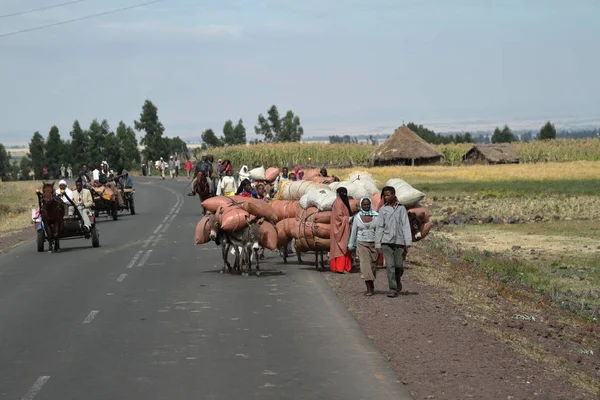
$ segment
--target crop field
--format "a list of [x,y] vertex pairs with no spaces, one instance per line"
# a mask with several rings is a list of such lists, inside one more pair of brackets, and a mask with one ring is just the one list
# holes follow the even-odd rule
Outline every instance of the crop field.
[[[304,167],[340,167],[363,166],[368,165],[370,157],[376,147],[365,144],[294,143],[293,143],[280,143],[276,144],[263,144],[223,147],[209,149],[216,158],[228,158],[236,166],[246,165],[250,167],[259,166],[287,166],[300,165]],[[588,161],[600,161],[600,140],[594,139],[559,139],[550,141],[536,141],[525,143],[514,143],[515,148],[520,152],[522,163]],[[473,144],[451,144],[435,146],[445,155],[445,165],[459,165],[463,155]]]

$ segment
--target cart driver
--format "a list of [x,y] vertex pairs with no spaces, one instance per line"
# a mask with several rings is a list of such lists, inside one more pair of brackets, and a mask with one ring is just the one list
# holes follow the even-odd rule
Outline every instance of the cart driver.
[[84,230],[90,231],[91,227],[91,222],[89,216],[89,214],[93,205],[93,200],[91,192],[87,189],[83,187],[83,183],[81,179],[79,179],[75,182],[76,186],[76,190],[74,193],[74,201],[78,208],[83,220]]
[[73,200],[73,192],[67,186],[67,184],[65,180],[60,180],[59,183],[59,187],[56,191],[56,195],[61,198],[63,202],[67,205],[68,213],[69,216],[72,216],[74,211],[72,207],[71,203],[67,198],[67,197]]

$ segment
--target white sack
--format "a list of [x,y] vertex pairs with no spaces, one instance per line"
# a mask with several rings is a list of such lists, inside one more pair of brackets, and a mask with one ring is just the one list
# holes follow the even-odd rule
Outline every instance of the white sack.
[[300,206],[304,209],[311,207],[316,207],[320,211],[330,211],[336,199],[336,193],[329,189],[320,189],[316,190],[312,190],[307,193],[301,198],[299,202]]
[[358,200],[364,197],[369,197],[372,195],[362,186],[348,181],[340,182],[337,188],[343,187],[347,189],[348,193],[348,196],[354,199]]
[[406,207],[411,207],[415,205],[425,197],[425,194],[414,188],[409,184],[405,181],[401,179],[390,179],[385,185],[394,187],[396,192],[396,196],[400,204],[404,205]]
[[265,180],[265,168],[261,166],[262,167],[255,168],[249,171],[249,175],[252,180]]

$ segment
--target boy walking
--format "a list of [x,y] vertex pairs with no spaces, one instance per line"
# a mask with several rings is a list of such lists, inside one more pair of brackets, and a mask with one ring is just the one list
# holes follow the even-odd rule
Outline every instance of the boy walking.
[[388,280],[390,292],[386,295],[389,297],[397,297],[402,288],[401,279],[404,271],[403,266],[403,261],[407,255],[408,249],[412,244],[412,236],[407,212],[404,206],[398,203],[396,196],[395,189],[390,186],[385,186],[382,191],[382,195],[385,205],[380,209],[375,234],[375,247],[379,253],[383,253],[387,268]]

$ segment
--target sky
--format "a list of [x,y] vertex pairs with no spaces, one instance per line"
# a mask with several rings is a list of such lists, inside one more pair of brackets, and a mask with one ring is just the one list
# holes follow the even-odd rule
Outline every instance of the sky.
[[[306,136],[393,129],[406,120],[440,128],[451,126],[459,129],[472,123],[482,126],[519,121],[600,121],[600,54],[598,50],[600,1],[594,0],[254,0],[168,0],[104,16],[10,36],[2,34],[78,18],[144,2],[140,0],[85,0],[65,6],[0,19],[0,143],[26,143],[37,130],[46,135],[53,124],[58,126],[64,139],[76,118],[86,127],[94,118],[107,119],[114,128],[121,119],[132,126],[147,98],[157,106],[168,136],[197,137],[208,127],[220,132],[226,119],[242,119],[252,139],[257,117],[275,103],[283,114],[289,109],[300,116]],[[3,0],[0,4],[0,16],[59,3],[67,0]]]

